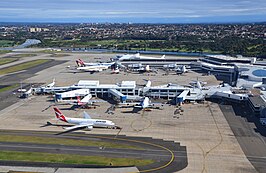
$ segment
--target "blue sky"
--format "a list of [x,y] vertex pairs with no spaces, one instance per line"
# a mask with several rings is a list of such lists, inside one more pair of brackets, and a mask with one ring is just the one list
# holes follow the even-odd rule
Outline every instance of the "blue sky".
[[122,22],[145,23],[188,23],[233,22],[257,22],[266,21],[266,0],[183,0],[1,0],[0,5],[0,22],[81,22]]

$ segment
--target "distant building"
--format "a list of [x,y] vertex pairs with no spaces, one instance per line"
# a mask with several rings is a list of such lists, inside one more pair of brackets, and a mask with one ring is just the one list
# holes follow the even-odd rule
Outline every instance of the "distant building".
[[33,33],[36,32],[40,32],[44,31],[45,32],[50,30],[47,28],[29,28],[29,32]]

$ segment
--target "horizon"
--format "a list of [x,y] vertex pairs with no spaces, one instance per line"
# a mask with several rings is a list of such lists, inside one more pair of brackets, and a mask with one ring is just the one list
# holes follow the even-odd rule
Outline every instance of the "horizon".
[[189,24],[212,23],[258,23],[265,22],[266,10],[266,1],[258,0],[255,2],[248,0],[239,0],[233,1],[226,0],[222,2],[215,0],[191,0],[183,1],[169,0],[167,3],[162,0],[148,0],[144,1],[140,0],[115,0],[111,2],[106,0],[39,0],[37,4],[34,0],[29,0],[25,2],[21,0],[2,0],[0,8],[0,22],[3,23],[145,23],[168,24]]
[[265,21],[257,22],[202,22],[196,23],[198,22],[192,23],[159,23],[161,22],[153,23],[144,23],[146,22],[141,23],[123,22],[79,22],[81,23],[77,22],[1,22],[0,20],[0,24],[30,24],[28,25],[34,24],[38,25],[39,24],[52,24],[50,25],[57,24],[93,24],[97,25],[100,24],[123,24],[136,25],[140,24],[157,25],[231,25],[229,24],[235,25],[240,24],[238,25],[249,24],[266,24],[266,19]]

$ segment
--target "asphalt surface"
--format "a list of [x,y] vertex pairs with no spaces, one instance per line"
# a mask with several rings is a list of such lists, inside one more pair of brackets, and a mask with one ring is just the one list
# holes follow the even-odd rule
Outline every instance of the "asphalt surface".
[[[39,152],[51,153],[66,154],[71,154],[97,156],[116,157],[144,159],[151,159],[155,161],[153,164],[142,166],[136,167],[141,171],[154,172],[159,173],[166,173],[175,172],[183,169],[188,165],[187,158],[187,152],[185,146],[180,146],[180,144],[172,141],[166,141],[159,139],[155,139],[147,137],[129,137],[120,135],[116,137],[112,135],[97,135],[81,133],[72,133],[59,136],[54,135],[58,132],[52,132],[20,131],[10,131],[6,130],[4,131],[0,131],[0,135],[3,134],[26,136],[35,136],[57,138],[69,139],[88,140],[92,141],[92,140],[108,142],[131,145],[143,148],[145,150],[129,149],[121,149],[100,147],[84,146],[71,146],[52,144],[21,143],[13,142],[0,142],[0,150],[9,151]],[[27,162],[27,165],[33,166],[54,167],[85,167],[94,168],[100,166],[94,165],[85,165],[57,164],[43,163]],[[0,165],[19,166],[24,162],[12,161],[2,161]]]
[[[19,84],[19,87],[14,88],[8,91],[2,92],[0,92],[0,110],[1,110],[17,102],[18,100],[19,93],[16,93],[17,90],[20,86],[20,82],[35,75],[35,73],[56,65],[61,64],[67,62],[65,61],[59,61],[51,60],[49,61],[44,63],[28,69],[14,74],[5,75],[1,77],[0,78],[1,83],[0,84],[0,89],[2,85],[3,86],[11,86],[15,84]],[[25,88],[29,87],[29,84],[23,84],[23,88]]]
[[266,128],[259,123],[259,119],[253,115],[252,111],[249,109],[247,105],[243,104],[234,104],[230,105],[219,105],[224,115],[239,143],[243,151],[248,159],[258,172],[265,173],[266,171]]

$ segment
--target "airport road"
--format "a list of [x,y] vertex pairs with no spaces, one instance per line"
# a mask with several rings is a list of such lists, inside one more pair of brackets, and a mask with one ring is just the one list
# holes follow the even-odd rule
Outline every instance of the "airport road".
[[[105,148],[85,146],[69,146],[53,144],[20,143],[12,142],[0,142],[0,150],[14,151],[35,152],[55,153],[62,154],[69,154],[86,155],[127,158],[151,159],[155,161],[153,164],[137,167],[142,172],[175,172],[181,170],[187,166],[187,158],[186,147],[182,146],[181,147],[179,143],[175,143],[170,141],[165,141],[158,139],[147,138],[137,137],[117,136],[117,137],[110,135],[91,135],[80,133],[71,133],[73,134],[68,134],[58,137],[68,139],[97,140],[108,142],[114,142],[137,146],[138,146],[145,150],[127,149]],[[51,137],[55,138],[54,132],[50,132],[18,131],[0,131],[0,134],[27,135],[34,136]],[[20,162],[12,162],[11,160],[10,164],[14,165],[16,163],[20,166]],[[61,164],[57,164],[58,167],[65,167]],[[33,167],[34,163],[27,163]],[[95,165],[89,166],[86,167],[95,167]],[[39,166],[41,165],[37,164],[34,166]],[[80,166],[85,167],[84,164]],[[9,164],[6,161],[5,164]],[[68,167],[70,165],[65,165]]]
[[[219,105],[230,126],[240,145],[246,156],[251,163],[255,168],[257,171],[262,173],[266,172],[266,137],[260,134],[260,132],[266,131],[265,127],[261,127],[260,123],[258,122],[258,118],[254,116],[250,110],[243,104],[242,105],[236,104],[232,104],[232,106],[230,105]],[[257,124],[257,128],[256,126],[255,124]]]

